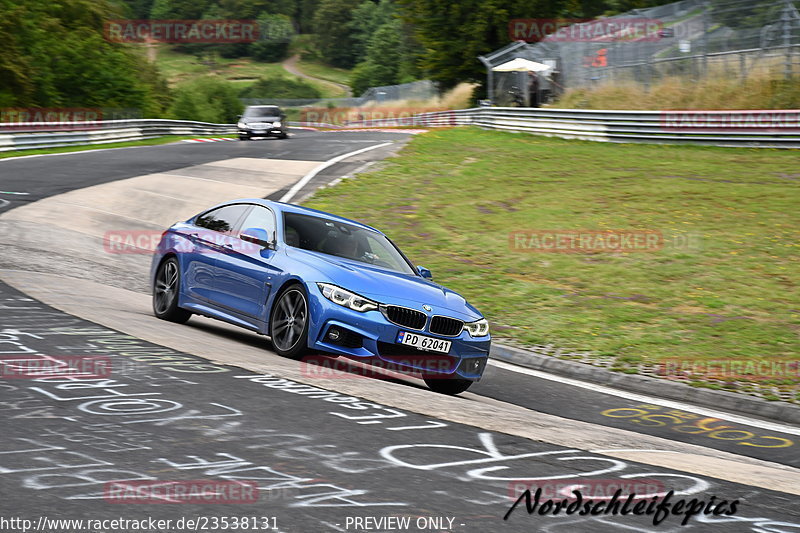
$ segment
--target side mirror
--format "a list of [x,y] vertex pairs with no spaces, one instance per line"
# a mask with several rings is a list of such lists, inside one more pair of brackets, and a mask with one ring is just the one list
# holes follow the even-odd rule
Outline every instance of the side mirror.
[[417,266],[417,270],[422,277],[426,279],[432,279],[432,275],[431,271],[427,268],[423,266]]
[[240,238],[245,241],[253,243],[268,249],[275,249],[275,244],[274,240],[271,240],[266,230],[259,228],[249,228],[240,233]]

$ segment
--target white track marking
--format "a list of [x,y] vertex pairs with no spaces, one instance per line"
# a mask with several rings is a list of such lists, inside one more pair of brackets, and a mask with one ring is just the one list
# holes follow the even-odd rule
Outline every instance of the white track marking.
[[[69,152],[58,153],[38,154],[15,156],[4,158],[0,158],[0,163],[7,161],[14,161],[22,159],[44,157],[50,157],[83,154],[88,154],[116,150],[123,150],[145,148],[150,148],[160,146],[166,146],[173,143],[167,143],[160,145],[147,145],[97,149],[92,149],[80,150]],[[87,145],[75,145],[82,147]]]
[[644,403],[655,404],[670,408],[689,411],[706,416],[772,431],[795,435],[800,435],[800,428],[746,417],[675,401],[623,391],[600,385],[558,376],[496,360],[490,360],[488,364],[502,369],[553,381],[601,393]]
[[314,177],[323,170],[343,160],[361,153],[393,144],[391,141],[384,143],[364,148],[335,157],[323,163],[315,168],[298,181],[284,196],[280,198],[279,202],[288,202]]

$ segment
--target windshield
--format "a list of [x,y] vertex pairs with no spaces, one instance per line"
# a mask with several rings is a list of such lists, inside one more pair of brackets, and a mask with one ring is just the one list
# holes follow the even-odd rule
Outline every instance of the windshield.
[[257,107],[247,108],[244,113],[244,117],[275,117],[280,116],[280,111],[278,107],[272,106],[267,107]]
[[313,216],[290,213],[284,213],[284,242],[289,246],[322,253],[376,266],[389,270],[406,274],[417,274],[400,251],[382,234],[349,224]]

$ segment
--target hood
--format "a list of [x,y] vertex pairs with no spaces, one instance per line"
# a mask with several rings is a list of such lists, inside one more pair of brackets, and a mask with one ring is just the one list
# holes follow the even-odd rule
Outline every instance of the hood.
[[398,273],[362,263],[320,253],[287,247],[287,254],[312,266],[327,278],[315,281],[329,282],[381,303],[404,306],[424,311],[421,305],[429,305],[433,309],[427,314],[442,314],[467,321],[478,320],[483,316],[459,294],[442,286],[415,275]]
[[280,116],[251,116],[249,117],[243,117],[239,120],[246,123],[253,122],[274,122],[282,120]]

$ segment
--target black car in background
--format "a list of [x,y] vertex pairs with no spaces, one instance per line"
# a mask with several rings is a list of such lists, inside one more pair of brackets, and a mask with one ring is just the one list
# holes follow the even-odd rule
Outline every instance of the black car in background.
[[286,115],[281,110],[278,106],[270,105],[263,105],[259,106],[248,106],[239,120],[237,124],[239,140],[248,140],[254,137],[276,137],[284,139],[288,136],[287,128],[285,122]]

